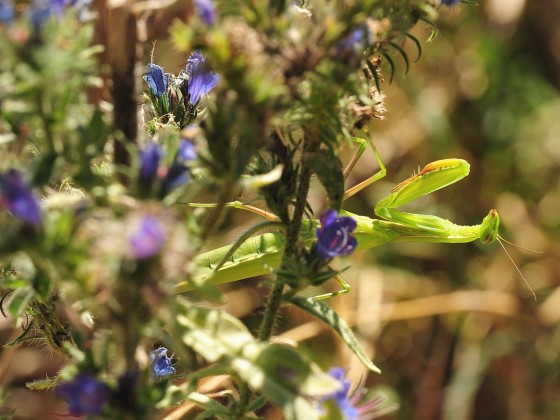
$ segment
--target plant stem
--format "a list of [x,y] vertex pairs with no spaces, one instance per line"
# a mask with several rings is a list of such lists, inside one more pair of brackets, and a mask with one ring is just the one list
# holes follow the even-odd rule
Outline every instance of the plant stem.
[[[279,272],[281,273],[287,270],[288,266],[297,252],[297,244],[304,214],[307,203],[307,199],[312,175],[312,171],[309,165],[305,163],[306,157],[316,148],[319,143],[308,138],[304,145],[302,168],[300,173],[294,211],[289,225],[287,231],[286,245]],[[266,308],[258,338],[261,341],[268,341],[272,335],[282,300],[284,288],[286,280],[280,275],[278,275],[268,299]],[[241,386],[240,393],[240,398],[236,408],[236,415],[243,415],[246,407],[250,399],[250,391],[246,383]]]

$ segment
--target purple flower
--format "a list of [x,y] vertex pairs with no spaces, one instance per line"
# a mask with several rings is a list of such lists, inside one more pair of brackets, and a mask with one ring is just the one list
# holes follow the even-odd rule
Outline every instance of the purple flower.
[[370,41],[372,37],[371,33],[366,25],[362,25],[351,32],[345,39],[341,41],[339,48],[339,53],[341,54],[362,53]]
[[163,225],[157,217],[153,216],[144,216],[141,221],[138,228],[130,238],[129,243],[131,253],[134,259],[140,260],[149,258],[155,256],[162,248],[165,242],[165,233]]
[[194,146],[192,142],[182,137],[179,147],[178,153],[165,178],[165,186],[170,189],[176,188],[184,184],[188,181],[189,177],[188,167],[186,165],[188,161],[194,160],[197,158]]
[[153,63],[149,63],[146,68],[146,73],[143,77],[153,94],[160,100],[162,96],[166,91],[168,87],[170,75],[169,73],[164,73],[163,68]]
[[195,0],[195,8],[196,12],[200,19],[206,23],[207,25],[212,26],[215,24],[217,16],[216,8],[213,0]]
[[335,210],[329,209],[323,213],[320,219],[321,225],[316,231],[317,243],[315,248],[318,255],[323,258],[329,259],[337,256],[349,254],[357,247],[357,239],[351,235],[357,225],[356,221],[350,217],[339,216]]
[[15,15],[14,5],[12,1],[10,0],[0,0],[0,23],[9,23],[14,19]]
[[191,160],[195,160],[197,157],[195,149],[193,143],[186,138],[182,138],[179,146],[179,150],[176,159],[182,162],[186,162]]
[[172,364],[171,357],[170,359],[167,355],[168,350],[164,347],[160,347],[150,353],[150,358],[152,362],[152,376],[154,379],[158,379],[168,375],[174,374],[176,371]]
[[340,390],[335,392],[324,399],[323,402],[330,400],[334,400],[342,416],[346,420],[359,420],[359,412],[358,410],[349,399],[349,393],[351,382],[346,379],[346,375],[343,368],[338,367],[336,368],[331,368],[328,372],[330,376],[339,381],[341,386]]
[[61,383],[57,389],[59,394],[69,405],[69,411],[72,416],[97,415],[101,414],[103,404],[108,400],[110,392],[108,386],[98,380],[94,377],[87,374],[81,373],[70,381]]
[[461,0],[441,0],[441,3],[451,7],[461,2]]
[[140,179],[141,183],[145,184],[149,184],[153,180],[157,173],[159,163],[161,159],[162,155],[162,151],[160,146],[157,143],[149,142],[143,149],[139,151],[140,171]]
[[14,169],[10,169],[6,174],[0,175],[0,205],[3,205],[10,213],[26,222],[35,226],[42,225],[42,218],[40,206],[37,200],[23,179],[20,173]]
[[[339,382],[341,386],[339,390],[323,398],[321,402],[324,404],[332,400],[340,412],[343,419],[348,420],[358,420],[361,418],[375,418],[384,413],[392,410],[395,407],[387,408],[382,408],[378,405],[385,400],[385,397],[380,396],[363,404],[359,405],[367,389],[363,388],[358,389],[353,394],[349,394],[351,382],[346,379],[346,375],[343,368],[337,367],[329,370],[329,375]],[[373,414],[377,411],[377,415]]]
[[201,97],[211,91],[217,84],[220,79],[220,76],[213,72],[207,71],[205,69],[205,59],[200,51],[194,51],[188,59],[185,71],[188,77],[187,92],[189,96],[189,101],[192,105],[196,105],[199,101]]

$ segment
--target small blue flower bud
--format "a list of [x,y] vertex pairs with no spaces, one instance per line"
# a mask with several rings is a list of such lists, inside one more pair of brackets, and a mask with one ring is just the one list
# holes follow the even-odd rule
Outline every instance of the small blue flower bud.
[[158,379],[168,375],[174,374],[176,371],[172,364],[171,357],[170,359],[167,355],[168,350],[164,347],[160,347],[150,353],[150,358],[152,362],[152,376],[154,379]]

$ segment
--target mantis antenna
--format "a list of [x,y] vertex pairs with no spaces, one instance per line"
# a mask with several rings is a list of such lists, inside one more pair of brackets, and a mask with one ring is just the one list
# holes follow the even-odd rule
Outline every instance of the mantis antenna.
[[537,301],[536,295],[533,289],[517,265],[514,261],[510,254],[505,247],[504,242],[512,246],[514,246],[524,250],[536,253],[542,253],[542,251],[538,251],[534,250],[514,244],[506,240],[498,234],[497,236],[497,240],[504,251],[527,286],[531,292],[533,296],[535,301]]

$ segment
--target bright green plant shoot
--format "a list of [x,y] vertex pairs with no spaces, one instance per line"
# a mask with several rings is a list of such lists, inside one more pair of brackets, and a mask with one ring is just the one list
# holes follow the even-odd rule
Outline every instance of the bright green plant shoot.
[[[396,210],[396,208],[458,181],[469,174],[470,166],[466,161],[459,159],[446,159],[429,163],[421,171],[394,187],[389,195],[380,201],[375,207],[374,212],[380,219],[375,219],[342,211],[341,214],[355,218],[358,226],[354,232],[358,242],[357,250],[364,250],[391,242],[417,242],[466,243],[479,239],[485,244],[490,243],[497,239],[500,219],[497,211],[492,209],[480,224],[471,226],[457,225],[448,220],[432,215],[414,214]],[[200,255],[196,258],[197,270],[194,281],[200,284],[206,281],[216,284],[223,284],[269,273],[280,265],[285,237],[280,233],[267,233],[249,238],[233,251],[232,244]],[[373,149],[382,170],[345,194],[345,198],[384,176],[385,168],[375,148]],[[319,221],[311,221],[303,226],[300,241],[310,245],[315,239],[315,230]],[[194,286],[186,281],[177,285],[175,291],[180,293],[192,290]],[[349,287],[341,278],[336,276],[344,290],[334,294],[340,294],[348,291]],[[359,155],[365,150],[365,140],[360,147]]]

